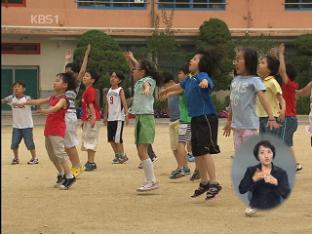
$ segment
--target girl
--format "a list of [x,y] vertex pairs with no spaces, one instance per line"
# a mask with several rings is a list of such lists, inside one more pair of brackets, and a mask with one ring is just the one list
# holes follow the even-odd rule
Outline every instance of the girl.
[[155,131],[155,126],[154,113],[153,109],[154,99],[153,95],[156,84],[156,80],[158,79],[158,75],[154,66],[147,60],[143,60],[138,62],[132,70],[132,75],[135,81],[136,81],[134,89],[134,97],[133,104],[129,111],[130,113],[135,115],[135,142],[137,146],[138,155],[141,161],[144,170],[145,178],[146,182],[136,190],[139,192],[149,191],[151,190],[158,189],[159,185],[156,179],[152,162],[147,153],[148,145],[154,143]]
[[191,138],[192,150],[196,164],[200,172],[201,180],[198,188],[191,197],[196,197],[201,195],[206,192],[206,200],[213,198],[218,194],[222,187],[216,180],[216,175],[214,161],[211,154],[216,154],[220,152],[217,142],[218,119],[217,117],[215,108],[211,100],[210,94],[214,86],[211,76],[215,69],[215,65],[217,62],[216,54],[211,51],[200,51],[202,50],[196,52],[195,56],[189,61],[189,69],[192,76],[189,76],[183,81],[181,83],[166,89],[160,93],[162,98],[166,98],[170,92],[180,93],[184,90],[187,101],[187,105],[189,116],[191,116]]
[[121,164],[127,161],[129,159],[124,152],[123,142],[122,137],[124,122],[128,123],[128,109],[127,105],[124,91],[122,87],[120,86],[122,81],[124,80],[124,76],[122,72],[115,71],[110,73],[110,81],[111,87],[107,94],[107,101],[106,103],[103,122],[107,125],[107,133],[108,139],[115,153],[115,157],[112,162],[114,164]]
[[41,105],[49,102],[49,109],[39,109],[38,112],[40,113],[47,114],[44,132],[46,149],[50,159],[53,163],[58,172],[56,186],[62,189],[67,189],[72,186],[76,179],[71,173],[70,166],[67,154],[64,149],[64,138],[66,129],[65,118],[65,114],[69,105],[69,103],[64,93],[69,90],[75,90],[77,85],[75,79],[71,73],[59,73],[56,77],[53,86],[55,93],[55,95],[48,98],[27,101],[22,105]]
[[259,101],[268,115],[268,123],[267,125],[270,130],[279,127],[272,113],[272,111],[265,94],[265,87],[260,77],[257,76],[257,72],[258,58],[257,53],[255,50],[248,48],[243,48],[238,51],[234,63],[237,76],[232,80],[231,85],[230,104],[228,121],[225,126],[223,135],[227,137],[230,135],[231,129],[233,129],[234,147],[235,151],[239,149],[240,145],[250,137],[256,135],[259,127],[259,119],[256,113],[256,97],[258,97]]

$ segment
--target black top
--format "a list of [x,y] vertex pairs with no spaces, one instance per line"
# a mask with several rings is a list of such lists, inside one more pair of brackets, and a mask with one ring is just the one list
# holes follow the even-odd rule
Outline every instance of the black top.
[[276,166],[272,165],[271,175],[276,178],[278,182],[277,186],[267,183],[262,179],[256,182],[253,181],[252,178],[257,168],[261,170],[261,164],[251,167],[247,168],[244,176],[239,185],[239,191],[242,195],[247,192],[251,192],[251,196],[250,205],[253,208],[263,209],[267,209],[275,207],[280,204],[281,198],[286,199],[290,192],[288,177],[286,171]]

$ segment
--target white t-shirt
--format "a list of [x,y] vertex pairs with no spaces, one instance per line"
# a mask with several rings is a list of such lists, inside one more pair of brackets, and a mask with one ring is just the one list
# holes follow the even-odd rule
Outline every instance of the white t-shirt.
[[10,105],[12,109],[13,123],[13,128],[23,129],[28,128],[34,128],[32,116],[31,107],[30,105],[25,105],[25,107],[23,108],[13,107],[12,103],[21,104],[31,99],[30,96],[23,96],[20,98],[15,97],[17,96],[11,95],[5,98],[5,101],[6,99],[8,105]]
[[124,121],[125,119],[125,115],[123,106],[121,100],[120,96],[120,92],[122,89],[122,87],[118,87],[120,88],[114,89],[110,88],[107,94],[108,115],[108,121]]

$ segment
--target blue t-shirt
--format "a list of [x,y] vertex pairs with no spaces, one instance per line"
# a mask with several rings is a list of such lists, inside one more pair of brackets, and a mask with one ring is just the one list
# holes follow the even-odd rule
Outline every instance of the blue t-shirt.
[[178,120],[180,118],[179,103],[179,96],[172,96],[168,98],[168,108],[170,117],[170,121],[172,122]]
[[[204,72],[201,72],[191,77],[186,78],[185,80],[180,83],[181,87],[185,90],[185,94],[187,101],[187,105],[189,114],[192,118],[193,117],[205,115],[216,114],[216,110],[213,104],[211,99],[210,94],[214,86],[212,79],[208,76],[208,74]],[[208,88],[203,89],[199,87],[199,83],[204,79],[208,80]]]

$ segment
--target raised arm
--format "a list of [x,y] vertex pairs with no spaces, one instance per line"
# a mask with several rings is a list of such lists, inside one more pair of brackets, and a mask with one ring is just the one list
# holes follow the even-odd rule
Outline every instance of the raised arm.
[[134,67],[139,65],[139,63],[131,51],[128,51],[124,52],[124,57],[126,60],[128,64],[128,66],[130,70],[131,71]]
[[296,95],[299,96],[309,96],[311,93],[312,85],[312,81],[310,82],[303,88],[299,90],[296,90]]
[[288,83],[289,79],[287,74],[286,71],[285,54],[284,56],[285,52],[285,47],[284,43],[281,43],[279,47],[279,58],[280,64],[279,71],[280,75],[282,78],[284,84]]
[[88,44],[87,49],[86,49],[82,65],[81,66],[78,76],[78,80],[81,81],[84,75],[87,68],[89,53],[90,55],[91,45],[92,44]]
[[178,94],[179,94],[183,92],[183,89],[180,84],[176,84],[160,91],[159,94],[160,100],[164,100],[168,98],[168,94],[173,94],[171,93]]
[[64,59],[65,60],[64,69],[65,70],[67,64],[72,62],[72,56],[73,58],[72,54],[72,50],[70,49],[66,49]]

